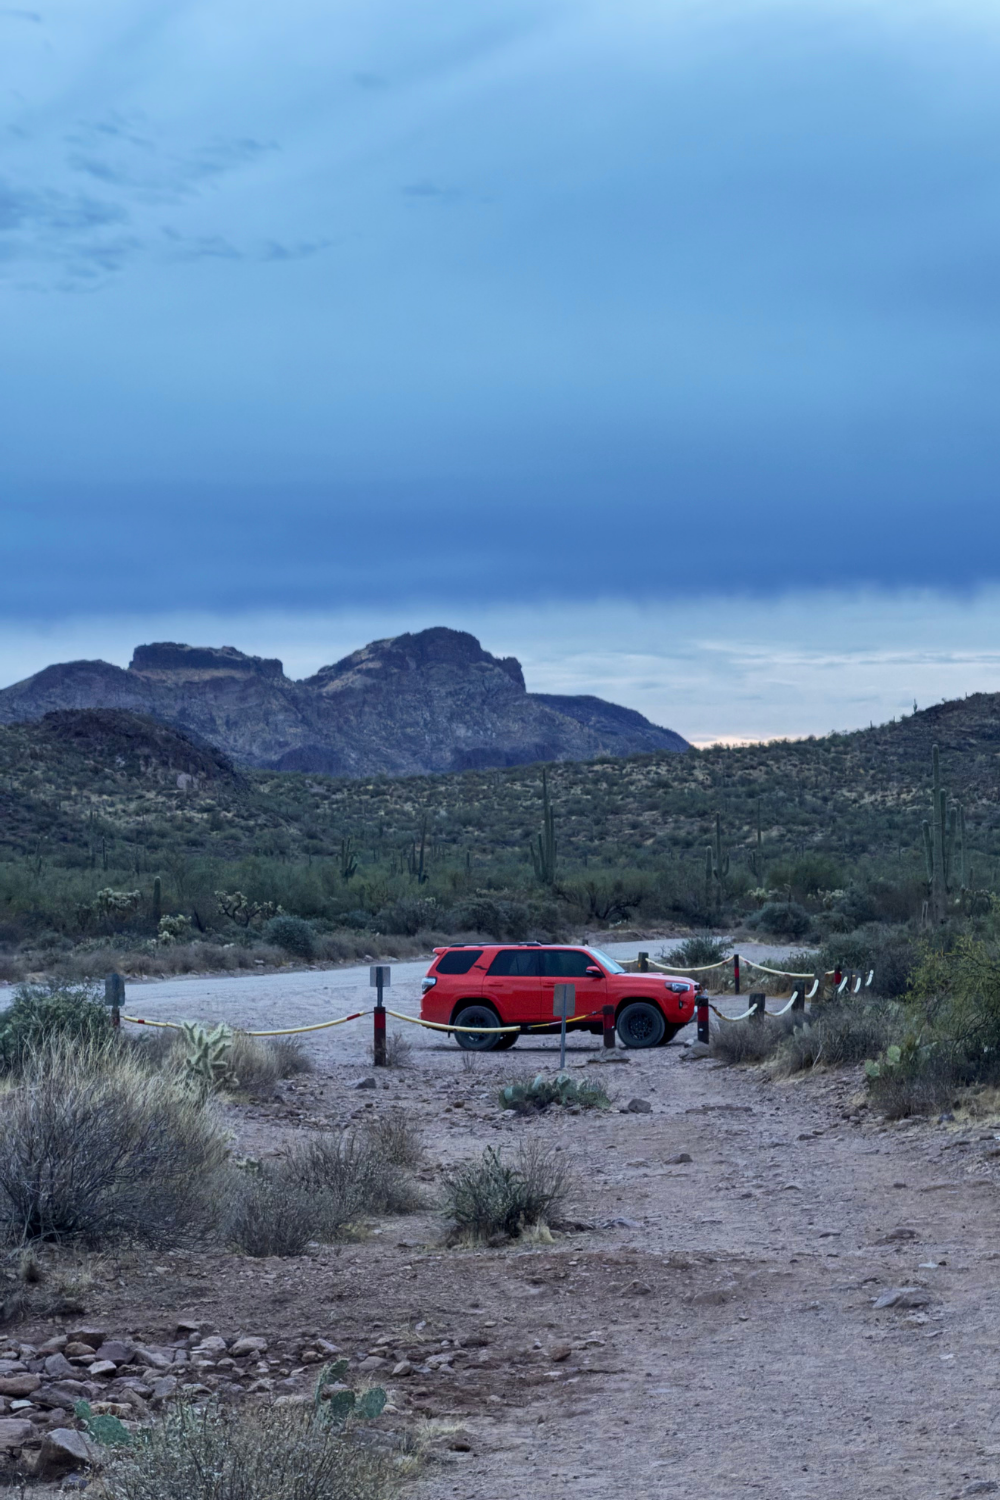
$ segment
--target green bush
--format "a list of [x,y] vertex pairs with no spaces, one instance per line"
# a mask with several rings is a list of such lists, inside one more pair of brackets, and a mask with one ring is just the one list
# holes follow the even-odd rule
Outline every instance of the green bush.
[[81,1239],[91,1246],[117,1245],[131,1239],[159,1245],[178,1243],[205,1221],[227,1145],[220,1126],[173,1077],[150,1073],[136,1054],[114,1046],[104,1047],[61,1041],[25,1060],[20,1078],[6,1089],[0,1114],[0,1223],[21,1239]]
[[389,934],[396,934],[413,937],[421,930],[440,927],[442,920],[442,912],[434,898],[415,898],[404,897],[378,910],[372,924],[377,931]]
[[715,937],[709,933],[693,935],[662,955],[662,962],[682,968],[693,968],[722,962],[732,953],[732,944],[721,938]]
[[518,1237],[527,1229],[541,1224],[560,1207],[569,1188],[565,1169],[552,1153],[533,1142],[521,1146],[511,1158],[506,1158],[493,1148],[487,1148],[478,1160],[461,1165],[447,1174],[444,1180],[445,1210],[450,1220],[453,1237],[487,1242]]
[[528,905],[522,902],[503,900],[478,895],[463,900],[454,907],[450,915],[450,925],[455,931],[479,933],[497,940],[517,942],[527,937],[530,925],[531,915]]
[[781,1044],[792,1032],[797,1020],[789,1013],[784,1016],[767,1016],[727,1022],[720,1021],[712,1031],[710,1045],[712,1056],[729,1065],[761,1063],[771,1058]]
[[760,910],[746,919],[745,925],[752,930],[758,930],[770,936],[795,940],[803,938],[813,925],[813,921],[806,909],[794,902],[768,902]]
[[874,970],[872,992],[882,997],[897,999],[906,995],[913,974],[920,960],[921,948],[918,940],[908,928],[871,924],[847,933],[830,937],[821,950],[821,964],[824,969],[856,970],[865,974]]
[[591,1080],[575,1080],[563,1071],[550,1080],[541,1074],[533,1078],[527,1077],[513,1079],[500,1089],[498,1098],[502,1110],[512,1109],[521,1114],[540,1113],[552,1105],[577,1106],[582,1109],[608,1108],[611,1101],[602,1084]]
[[310,923],[299,917],[283,914],[272,917],[266,924],[263,930],[264,940],[297,957],[310,958],[315,955],[315,931]]
[[391,1454],[372,1444],[359,1441],[353,1422],[328,1422],[313,1406],[255,1406],[241,1411],[211,1403],[204,1407],[177,1406],[143,1434],[143,1441],[115,1453],[101,1477],[101,1491],[107,1500],[387,1500],[398,1479],[398,1464]]
[[902,1007],[892,1002],[847,997],[815,1006],[808,1014],[800,1018],[793,1031],[781,1042],[772,1071],[774,1076],[784,1076],[808,1070],[818,1065],[835,1067],[856,1065],[876,1057],[900,1035],[905,1021]]
[[18,1073],[32,1054],[55,1041],[64,1040],[86,1046],[110,1041],[114,1034],[109,1009],[97,999],[97,991],[91,986],[53,986],[19,986],[12,1004],[0,1014],[0,1073]]

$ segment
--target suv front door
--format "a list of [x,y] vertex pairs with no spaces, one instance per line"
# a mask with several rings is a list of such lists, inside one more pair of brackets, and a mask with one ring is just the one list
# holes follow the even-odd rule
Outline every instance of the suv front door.
[[[555,984],[569,982],[575,985],[575,1015],[580,1016],[587,1015],[603,1006],[607,999],[607,980],[592,955],[582,950],[562,949],[542,949],[542,1005],[547,1019],[552,1019]],[[599,974],[588,974],[587,970],[598,970]]]

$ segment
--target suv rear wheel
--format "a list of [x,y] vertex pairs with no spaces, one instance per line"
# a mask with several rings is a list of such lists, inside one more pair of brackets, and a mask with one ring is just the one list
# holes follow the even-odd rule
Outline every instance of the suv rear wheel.
[[617,1017],[616,1026],[618,1037],[626,1048],[648,1048],[662,1045],[666,1032],[666,1023],[662,1013],[656,1005],[646,1001],[634,1001],[624,1005]]
[[[470,1004],[460,1009],[453,1019],[453,1025],[467,1027],[499,1028],[500,1023],[498,1015],[492,1008],[479,1004]],[[517,1037],[517,1032],[501,1032],[497,1035],[489,1035],[486,1030],[479,1032],[470,1031],[466,1032],[458,1031],[454,1033],[458,1045],[465,1050],[478,1051],[493,1050],[502,1045],[507,1036]]]

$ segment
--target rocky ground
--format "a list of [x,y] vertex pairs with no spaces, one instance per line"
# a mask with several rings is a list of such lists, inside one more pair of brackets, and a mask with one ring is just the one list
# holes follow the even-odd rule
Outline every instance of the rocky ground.
[[[661,1052],[605,1055],[590,1037],[572,1043],[568,1062],[578,1076],[600,1077],[616,1099],[611,1112],[503,1118],[495,1089],[514,1069],[554,1069],[558,1054],[548,1040],[468,1063],[454,1046],[431,1039],[365,1089],[353,1087],[370,1073],[359,1037],[353,1058],[317,1050],[318,1072],[281,1086],[278,1099],[227,1107],[238,1153],[266,1157],[304,1130],[329,1127],[402,1105],[425,1132],[427,1210],[413,1217],[374,1224],[364,1238],[296,1259],[255,1261],[219,1252],[125,1253],[96,1262],[78,1314],[20,1326],[0,1338],[0,1423],[32,1423],[34,1443],[80,1393],[135,1421],[186,1386],[220,1390],[232,1400],[305,1396],[321,1362],[339,1352],[351,1360],[353,1384],[372,1379],[389,1387],[391,1409],[381,1422],[421,1425],[436,1435],[413,1500],[516,1499],[543,1483],[551,1493],[736,1497],[919,1500],[997,1491],[999,1479],[998,1372],[1000,1120],[988,1117],[884,1126],[859,1107],[859,1077],[828,1074],[782,1084],[706,1061],[686,1062],[682,1038]],[[446,1248],[433,1204],[442,1168],[492,1145],[503,1145],[538,1138],[559,1152],[574,1180],[566,1228],[549,1243],[515,1243],[506,1248]],[[622,1112],[632,1098],[649,1102],[650,1112]],[[9,1462],[0,1483],[18,1484]]]

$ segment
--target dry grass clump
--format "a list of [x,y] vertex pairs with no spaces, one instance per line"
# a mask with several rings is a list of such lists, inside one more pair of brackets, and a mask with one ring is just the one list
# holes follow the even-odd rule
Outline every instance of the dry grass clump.
[[522,1145],[508,1158],[493,1148],[487,1148],[479,1159],[463,1164],[449,1173],[444,1179],[445,1211],[450,1221],[452,1239],[492,1243],[518,1237],[526,1230],[546,1223],[563,1203],[569,1189],[568,1174],[554,1153],[534,1141]]
[[406,1120],[389,1115],[365,1131],[315,1137],[296,1147],[283,1159],[246,1173],[233,1185],[224,1225],[225,1236],[235,1247],[254,1257],[299,1255],[311,1241],[329,1242],[346,1236],[371,1216],[412,1213],[420,1206],[420,1196],[404,1167],[420,1162],[420,1141]]
[[359,1442],[354,1428],[325,1421],[310,1407],[260,1407],[238,1410],[210,1405],[202,1409],[183,1406],[173,1409],[144,1435],[143,1441],[117,1453],[102,1477],[101,1490],[107,1500],[388,1500],[400,1478],[400,1461],[374,1444]]
[[420,1167],[424,1159],[425,1149],[421,1133],[404,1109],[394,1107],[368,1121],[364,1132],[373,1143],[378,1153],[389,1163],[395,1166],[415,1170]]
[[758,1064],[769,1060],[801,1020],[801,1013],[795,1016],[790,1013],[784,1017],[767,1016],[735,1021],[720,1021],[712,1032],[710,1044],[712,1057],[730,1065]]
[[150,1073],[131,1053],[115,1045],[74,1047],[58,1042],[26,1059],[19,1079],[7,1087],[0,1112],[0,1226],[15,1240],[80,1238],[91,1246],[133,1240],[162,1245],[177,1242],[202,1218],[226,1152],[224,1136],[212,1113],[199,1106],[173,1077]]
[[800,1016],[794,1030],[783,1040],[775,1055],[772,1076],[788,1076],[820,1065],[833,1067],[855,1065],[876,1057],[893,1042],[902,1024],[902,1007],[891,1001],[850,999],[842,1002],[829,1002],[816,1007],[806,1016]]

